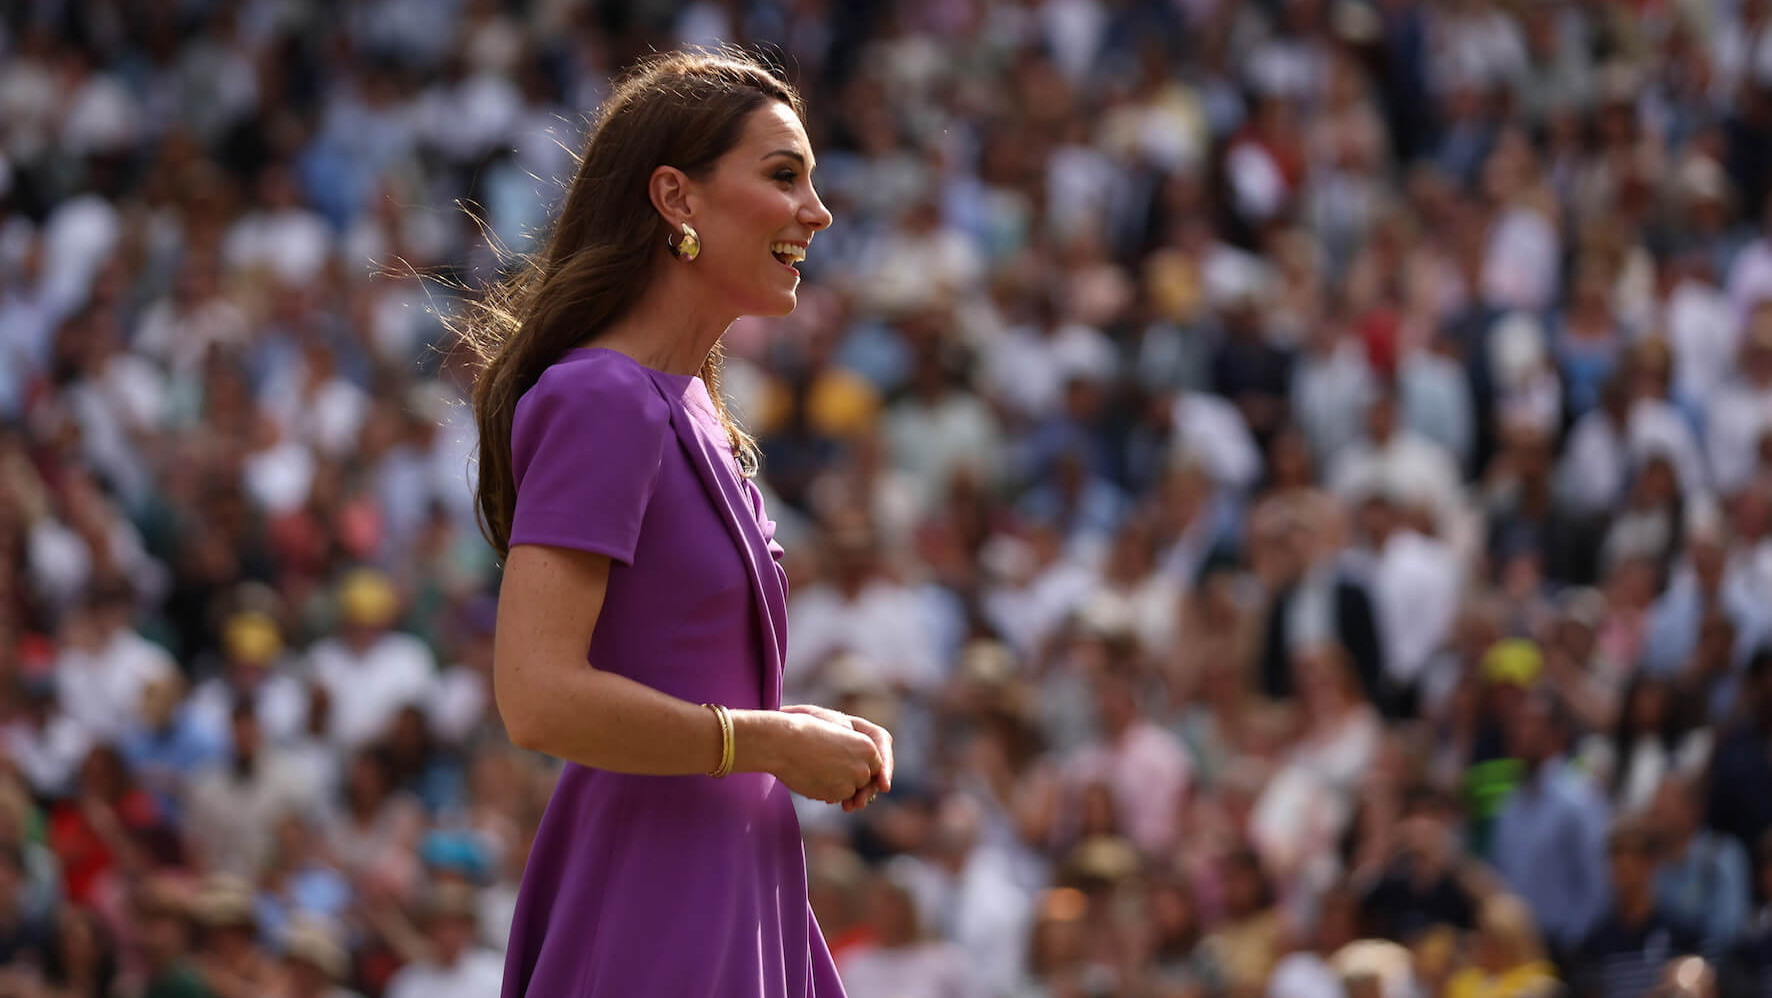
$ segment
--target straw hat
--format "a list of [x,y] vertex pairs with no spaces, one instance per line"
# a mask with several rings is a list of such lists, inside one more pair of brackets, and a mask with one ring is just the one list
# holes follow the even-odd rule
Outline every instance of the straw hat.
[[282,652],[283,644],[279,628],[275,620],[267,614],[253,609],[234,614],[229,618],[223,629],[223,644],[228,657],[239,662],[254,664],[266,664]]
[[350,571],[341,583],[338,592],[339,609],[343,618],[347,623],[371,626],[385,626],[393,622],[398,610],[398,596],[392,584],[384,573],[374,569],[365,568]]
[[285,932],[283,943],[284,959],[306,963],[318,969],[334,982],[342,980],[349,971],[349,955],[332,932],[317,922],[304,919],[296,922]]
[[236,927],[257,929],[256,907],[253,892],[249,884],[240,878],[217,874],[207,879],[192,900],[191,911],[197,922],[209,928]]

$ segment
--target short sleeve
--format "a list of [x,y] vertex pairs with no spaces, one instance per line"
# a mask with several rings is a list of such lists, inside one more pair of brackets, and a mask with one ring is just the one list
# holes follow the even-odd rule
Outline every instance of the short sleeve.
[[552,366],[519,401],[513,418],[512,463],[517,494],[509,543],[560,546],[602,554],[631,566],[645,512],[657,482],[666,440],[671,435],[669,406],[643,372],[592,357]]

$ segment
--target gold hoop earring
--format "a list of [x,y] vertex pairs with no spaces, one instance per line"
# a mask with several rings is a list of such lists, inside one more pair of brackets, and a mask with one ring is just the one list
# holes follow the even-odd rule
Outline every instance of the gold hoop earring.
[[698,233],[685,221],[682,225],[682,236],[676,244],[671,245],[667,237],[667,244],[677,257],[685,261],[692,261],[699,255],[700,247]]

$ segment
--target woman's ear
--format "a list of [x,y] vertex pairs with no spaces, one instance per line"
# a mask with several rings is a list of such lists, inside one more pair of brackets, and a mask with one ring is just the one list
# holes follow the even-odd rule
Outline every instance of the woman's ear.
[[658,166],[649,179],[649,196],[655,208],[671,229],[675,230],[692,217],[691,193],[691,183],[687,175],[677,168],[669,166]]

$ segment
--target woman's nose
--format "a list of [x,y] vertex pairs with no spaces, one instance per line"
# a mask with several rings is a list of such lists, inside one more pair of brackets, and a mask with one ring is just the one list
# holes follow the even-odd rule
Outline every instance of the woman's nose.
[[803,213],[803,220],[816,231],[825,229],[832,223],[833,215],[815,193],[810,203],[810,211]]

